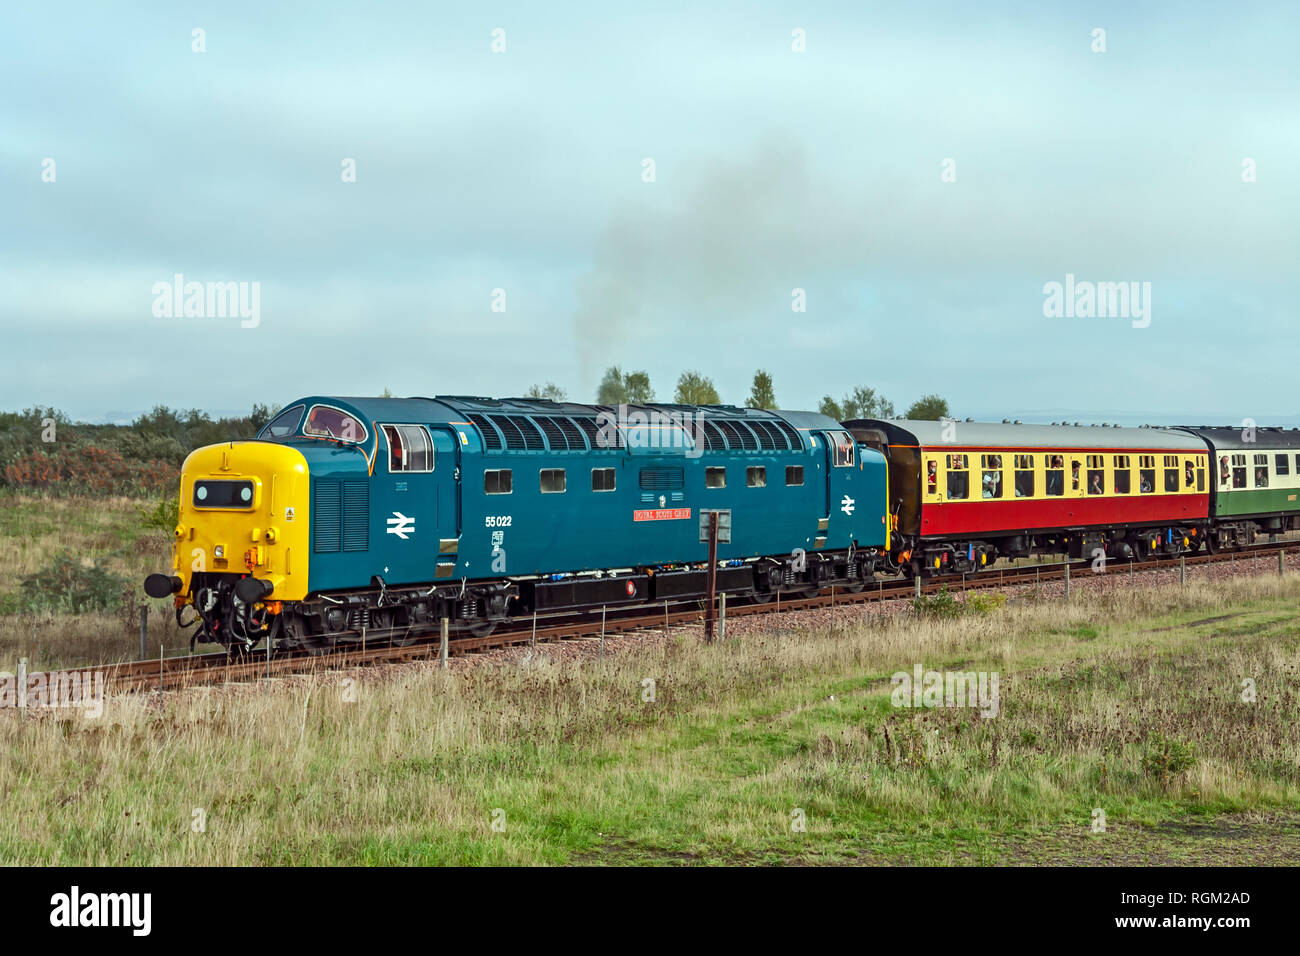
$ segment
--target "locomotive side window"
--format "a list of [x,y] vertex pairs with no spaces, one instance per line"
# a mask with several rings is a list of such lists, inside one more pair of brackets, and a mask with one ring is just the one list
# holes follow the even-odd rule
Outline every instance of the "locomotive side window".
[[262,428],[257,437],[262,438],[281,438],[289,436],[296,432],[304,412],[304,405],[297,405],[283,411]]
[[766,470],[765,466],[749,466],[746,470],[746,481],[747,487],[766,487]]
[[616,489],[616,474],[614,468],[593,468],[591,472],[591,491],[596,492],[610,492]]
[[1131,489],[1130,457],[1126,455],[1113,456],[1114,477],[1113,481],[1115,494],[1129,494]]
[[542,494],[562,493],[566,492],[566,469],[540,469],[540,490]]
[[1254,486],[1258,488],[1266,488],[1269,484],[1269,480],[1266,454],[1254,454],[1255,474]]
[[786,466],[786,486],[802,486],[804,483],[803,465]]
[[1087,493],[1091,495],[1101,495],[1105,493],[1104,456],[1100,455],[1086,455],[1087,473],[1086,477],[1087,483]]
[[1013,462],[1015,469],[1015,491],[1016,497],[1033,497],[1035,484],[1034,467],[1034,456],[1030,454],[1018,454],[1014,456]]
[[947,498],[951,500],[963,500],[967,498],[969,493],[968,456],[964,454],[948,454],[947,459],[948,468],[947,472],[946,493]]
[[433,451],[430,437],[423,426],[415,425],[380,425],[389,445],[389,472],[428,472],[433,470]]
[[317,405],[310,410],[302,430],[305,435],[316,437],[329,438],[354,443],[364,443],[368,437],[368,431],[362,423],[352,415],[333,406]]
[[508,469],[500,470],[485,470],[484,475],[484,489],[486,495],[512,494],[512,471]]
[[1051,455],[1046,457],[1048,467],[1045,473],[1045,493],[1049,496],[1061,496],[1064,492],[1064,458],[1060,455]]
[[981,485],[982,498],[989,499],[1001,498],[1003,477],[1002,466],[1002,456],[998,454],[981,455],[981,468],[982,472]]
[[706,488],[726,488],[726,470],[725,466],[713,467],[714,466],[706,467]]

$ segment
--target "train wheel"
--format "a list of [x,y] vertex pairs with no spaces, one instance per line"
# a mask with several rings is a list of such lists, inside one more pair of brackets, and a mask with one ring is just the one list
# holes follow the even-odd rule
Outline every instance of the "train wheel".
[[493,633],[496,628],[498,622],[489,620],[487,621],[478,621],[466,624],[465,628],[468,633],[475,637],[486,637]]
[[774,592],[770,591],[761,591],[756,589],[751,592],[750,596],[754,604],[766,604],[771,602],[774,596]]

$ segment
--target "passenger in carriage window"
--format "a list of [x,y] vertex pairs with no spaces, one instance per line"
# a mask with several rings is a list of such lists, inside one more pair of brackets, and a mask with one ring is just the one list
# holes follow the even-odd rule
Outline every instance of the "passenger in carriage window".
[[1072,490],[1078,490],[1080,486],[1080,462],[1076,460],[1072,460],[1071,464],[1072,486]]
[[1093,474],[1090,481],[1089,490],[1089,494],[1102,494],[1103,491],[1101,474]]
[[1140,484],[1140,493],[1151,493],[1153,490],[1153,480],[1148,475],[1148,471],[1143,471]]
[[1191,486],[1194,482],[1194,468],[1192,462],[1187,462],[1185,465],[1185,481],[1186,485]]

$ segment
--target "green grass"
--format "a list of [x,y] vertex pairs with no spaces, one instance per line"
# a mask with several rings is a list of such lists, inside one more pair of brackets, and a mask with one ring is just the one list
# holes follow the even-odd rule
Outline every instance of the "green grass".
[[[1300,806],[1296,681],[1300,668],[1300,579],[1292,577],[1078,596],[1069,604],[1025,600],[941,621],[909,613],[828,631],[801,631],[794,613],[772,629],[704,647],[680,638],[670,647],[633,649],[584,664],[538,655],[444,673],[416,668],[386,681],[362,674],[356,703],[346,703],[335,678],[171,695],[158,705],[136,697],[111,701],[103,719],[1,720],[0,783],[8,811],[0,819],[0,858],[20,863],[277,864],[849,863],[1296,862]],[[915,666],[1000,673],[1000,713],[990,720],[969,709],[901,709],[891,706],[889,675]],[[195,807],[207,813],[206,833],[190,831]],[[1256,702],[1240,700],[1245,677],[1255,680]],[[644,677],[655,680],[655,701],[642,700]],[[1091,832],[1096,809],[1106,815],[1106,832]]]

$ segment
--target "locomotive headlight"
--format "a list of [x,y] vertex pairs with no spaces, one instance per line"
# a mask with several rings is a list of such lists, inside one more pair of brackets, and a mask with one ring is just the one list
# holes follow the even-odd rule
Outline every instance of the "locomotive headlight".
[[216,559],[224,559],[225,555],[225,550],[224,545],[216,545],[213,552]]

